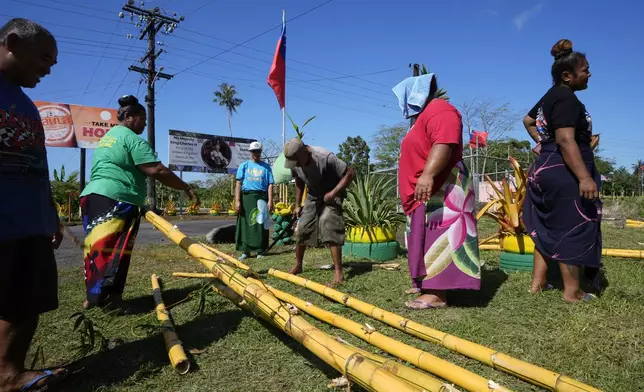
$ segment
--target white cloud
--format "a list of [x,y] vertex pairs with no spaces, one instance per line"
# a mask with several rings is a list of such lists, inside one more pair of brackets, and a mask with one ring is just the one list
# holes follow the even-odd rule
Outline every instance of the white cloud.
[[540,12],[543,7],[543,3],[539,3],[533,7],[519,14],[513,18],[513,22],[518,30],[521,30],[527,22]]

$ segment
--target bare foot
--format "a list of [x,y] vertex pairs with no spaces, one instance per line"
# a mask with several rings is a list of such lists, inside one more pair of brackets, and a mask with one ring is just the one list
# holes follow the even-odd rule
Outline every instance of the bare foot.
[[588,294],[584,292],[580,289],[574,296],[570,296],[565,294],[564,292],[563,299],[564,301],[570,303],[576,303],[582,301],[586,301],[596,296],[589,294]]
[[447,305],[446,300],[437,295],[433,294],[422,294],[414,300],[429,304],[433,307],[443,307]]
[[296,275],[302,272],[302,266],[297,265],[288,272],[291,274]]
[[336,287],[344,283],[344,279],[343,276],[338,277],[336,276],[331,282],[327,283],[327,286],[332,288],[335,287]]
[[533,294],[537,294],[544,291],[552,290],[554,287],[550,284],[546,283],[542,284],[536,284],[533,282],[530,289],[530,293]]
[[52,375],[46,375],[46,372],[42,371],[28,371],[21,374],[14,379],[13,385],[8,385],[8,391],[17,391],[22,389],[39,377],[43,377],[33,384],[28,390],[39,390],[40,388],[53,386],[65,380],[69,375],[68,369],[60,368],[59,369],[51,370]]

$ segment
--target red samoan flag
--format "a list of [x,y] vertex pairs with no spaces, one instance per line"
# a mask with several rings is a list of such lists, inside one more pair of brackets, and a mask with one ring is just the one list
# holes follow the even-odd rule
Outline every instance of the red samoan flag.
[[472,148],[475,148],[486,147],[487,145],[488,132],[480,131],[473,131],[470,135],[470,139],[469,143]]
[[282,29],[280,37],[278,41],[272,65],[268,76],[267,81],[270,86],[274,91],[281,109],[283,109],[285,105],[286,71],[285,57],[286,53],[286,30],[285,21],[283,17],[282,24]]

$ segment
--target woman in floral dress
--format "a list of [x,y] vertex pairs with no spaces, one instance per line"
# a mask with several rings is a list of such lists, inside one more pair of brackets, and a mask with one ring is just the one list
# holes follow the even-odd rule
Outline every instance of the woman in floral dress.
[[410,309],[442,308],[447,305],[447,294],[449,290],[461,289],[480,290],[480,266],[476,220],[474,215],[475,197],[472,180],[469,171],[462,161],[462,118],[456,108],[445,100],[433,97],[438,87],[433,73],[407,79],[394,88],[394,93],[399,97],[400,105],[406,118],[416,117],[416,121],[402,141],[399,165],[399,188],[404,212],[408,217],[408,260],[412,284],[408,293],[421,293],[417,298],[404,304]]

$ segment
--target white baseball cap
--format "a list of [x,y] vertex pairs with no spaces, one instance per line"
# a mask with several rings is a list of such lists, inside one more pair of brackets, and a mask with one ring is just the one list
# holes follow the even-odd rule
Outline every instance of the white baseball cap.
[[254,142],[252,142],[249,146],[249,151],[261,151],[262,149],[262,145],[260,142],[256,141]]

